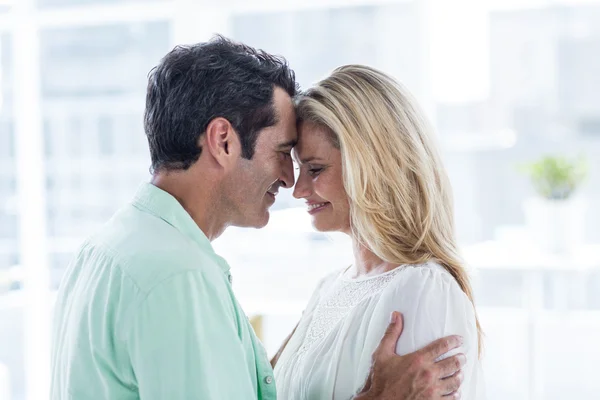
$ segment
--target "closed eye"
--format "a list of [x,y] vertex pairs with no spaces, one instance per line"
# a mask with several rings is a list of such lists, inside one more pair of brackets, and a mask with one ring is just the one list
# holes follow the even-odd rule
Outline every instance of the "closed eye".
[[319,175],[323,170],[323,168],[310,168],[308,171],[308,173],[309,175],[314,177]]

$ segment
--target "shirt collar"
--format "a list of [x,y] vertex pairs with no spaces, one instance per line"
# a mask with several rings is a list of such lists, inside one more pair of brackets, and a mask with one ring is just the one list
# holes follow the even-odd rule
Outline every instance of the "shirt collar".
[[198,245],[202,249],[208,252],[213,257],[217,257],[219,265],[225,273],[229,274],[229,266],[226,261],[216,254],[209,239],[175,197],[150,183],[144,183],[139,188],[132,203],[136,207],[144,212],[150,213],[166,222],[175,228],[188,238]]

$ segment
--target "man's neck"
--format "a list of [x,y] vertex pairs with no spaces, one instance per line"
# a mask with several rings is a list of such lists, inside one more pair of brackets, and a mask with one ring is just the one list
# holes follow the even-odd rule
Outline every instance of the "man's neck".
[[194,179],[192,173],[189,171],[168,171],[155,173],[152,178],[151,184],[172,195],[184,208],[207,237],[211,241],[219,237],[228,226],[226,214],[220,208],[219,192],[217,183],[209,180],[204,180],[200,184],[198,179]]

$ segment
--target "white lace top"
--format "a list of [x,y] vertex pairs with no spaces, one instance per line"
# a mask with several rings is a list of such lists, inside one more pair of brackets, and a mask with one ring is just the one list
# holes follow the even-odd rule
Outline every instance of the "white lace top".
[[483,399],[483,380],[477,354],[477,335],[473,307],[454,279],[441,267],[433,262],[422,266],[402,266],[383,274],[367,278],[352,279],[349,271],[335,273],[323,279],[313,294],[297,328],[277,363],[275,370],[278,398],[286,400],[301,400],[350,399],[363,385],[370,367],[371,356],[387,327],[391,311],[402,311],[404,319],[404,330],[396,349],[398,354],[406,354],[421,348],[434,340],[450,334],[461,334],[466,340],[461,350],[467,357],[467,365],[463,370],[465,378],[462,388],[462,400]]

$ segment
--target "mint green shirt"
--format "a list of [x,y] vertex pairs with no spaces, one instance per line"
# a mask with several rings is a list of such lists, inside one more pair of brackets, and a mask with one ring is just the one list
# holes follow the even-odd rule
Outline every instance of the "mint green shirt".
[[122,209],[96,234],[85,242],[68,268],[58,291],[53,325],[51,400],[82,399],[96,399],[189,400],[193,399],[236,400],[252,399],[275,400],[276,392],[272,369],[265,351],[235,297],[230,284],[231,276],[227,262],[215,253],[208,239],[174,197],[150,184],[145,184],[139,190],[133,202]]

